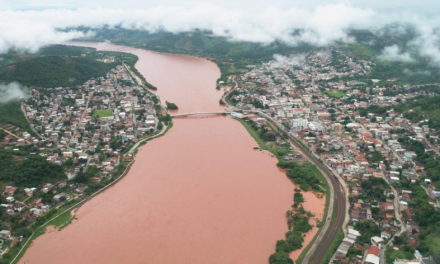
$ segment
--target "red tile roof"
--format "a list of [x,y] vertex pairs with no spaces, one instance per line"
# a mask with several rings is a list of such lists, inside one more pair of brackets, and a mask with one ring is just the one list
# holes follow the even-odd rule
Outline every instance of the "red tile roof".
[[371,246],[368,251],[367,254],[372,254],[376,256],[379,256],[380,251],[378,247],[374,246]]

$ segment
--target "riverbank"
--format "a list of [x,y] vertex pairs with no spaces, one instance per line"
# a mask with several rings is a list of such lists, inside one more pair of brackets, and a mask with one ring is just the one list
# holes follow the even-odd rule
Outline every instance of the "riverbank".
[[[75,219],[75,215],[71,213],[79,208],[83,205],[97,195],[103,192],[109,188],[113,186],[128,174],[132,165],[135,161],[135,159],[125,165],[125,168],[121,175],[116,178],[108,184],[94,193],[76,202],[73,200],[70,201],[57,210],[62,212],[55,213],[55,216],[34,230],[31,236],[27,239],[25,243],[16,254],[14,258],[11,262],[11,264],[18,263],[21,257],[25,254],[27,249],[31,246],[33,241],[40,236],[46,233],[47,229],[51,227],[55,227],[51,232],[60,231],[68,225]],[[159,133],[151,136],[141,141],[142,144],[150,140],[163,136],[172,126],[172,121]],[[143,145],[139,145],[132,149],[136,152],[136,150]],[[122,159],[120,162],[123,163]]]
[[[148,259],[152,263],[174,263],[179,259],[186,259],[185,263],[257,263],[266,264],[275,240],[282,239],[286,230],[284,213],[290,207],[293,186],[279,169],[275,168],[276,160],[253,149],[255,142],[241,125],[229,117],[214,117],[176,119],[168,135],[149,142],[147,148],[142,147],[129,174],[121,183],[93,199],[79,210],[74,224],[68,226],[61,232],[56,232],[40,237],[24,260],[31,260],[35,263],[56,263],[63,259],[72,259],[71,263],[106,263],[110,261],[122,263],[142,263],[140,259]],[[49,255],[38,254],[50,246],[54,254]],[[119,243],[104,243],[117,236]],[[121,256],[130,256],[124,262]],[[122,242],[130,247],[121,247]],[[200,129],[193,129],[201,123]],[[228,131],[222,130],[227,125]],[[201,251],[205,254],[195,254]],[[108,252],[119,252],[114,254]]]
[[[269,156],[254,151],[255,143],[240,124],[228,117],[176,118],[173,128],[168,135],[148,143],[148,148],[139,148],[142,143],[137,146],[138,151],[135,162],[129,173],[131,177],[124,177],[121,183],[93,199],[77,212],[78,219],[60,232],[53,232],[39,238],[22,260],[28,263],[143,263],[147,258],[150,263],[202,263],[223,264],[256,263],[266,264],[269,256],[273,251],[273,241],[283,238],[286,230],[284,212],[290,207],[293,187],[283,173],[275,168],[276,161]],[[218,67],[213,63],[191,57],[153,53],[135,49],[130,51],[140,56],[136,66],[144,77],[159,88],[157,93],[164,100],[175,102],[181,112],[213,112],[225,109],[218,103],[222,92],[215,89],[216,81],[220,75]],[[49,247],[53,254],[44,254]],[[116,238],[119,243],[110,243]]]
[[[302,247],[289,253],[289,257],[299,263],[301,263],[305,255],[317,237],[319,233],[322,224],[318,226],[319,223],[323,223],[328,220],[324,218],[327,214],[329,205],[330,197],[329,187],[325,178],[317,168],[309,168],[322,185],[322,189],[325,196],[324,203],[320,203],[316,194],[310,191],[302,193],[305,198],[302,203],[305,210],[312,213],[314,217],[309,217],[308,221],[313,227],[305,233],[305,235]],[[262,139],[259,134],[249,123],[242,119],[236,119],[243,125],[251,136],[252,136],[259,146],[260,150],[268,151],[273,154],[273,156],[277,158],[279,163],[283,165],[282,167],[289,168],[290,164],[295,164],[283,161],[283,156],[288,154],[288,152],[268,145],[265,140]],[[271,128],[280,133],[276,128]],[[298,164],[295,166],[302,166]]]
[[101,50],[115,50],[124,49],[123,51],[136,55],[139,59],[134,65],[133,69],[136,69],[140,76],[159,89],[151,92],[160,96],[163,102],[167,101],[175,103],[179,108],[178,112],[184,113],[201,112],[215,112],[224,110],[224,106],[219,104],[219,100],[222,95],[222,91],[215,89],[217,85],[217,81],[221,75],[220,67],[213,62],[206,59],[187,55],[181,55],[165,53],[160,52],[115,45],[106,43],[84,42],[69,42],[65,44],[71,45],[91,47]]
[[[72,200],[60,208],[68,207],[67,209],[61,209],[61,212],[56,214],[55,216],[40,226],[35,229],[32,234],[27,240],[23,246],[19,251],[16,256],[11,262],[11,264],[19,263],[18,262],[20,259],[26,252],[26,251],[31,245],[34,240],[40,236],[46,233],[48,227],[59,227],[58,231],[65,227],[73,221],[72,211],[79,208],[93,197],[94,197],[115,184],[126,175],[134,161],[134,160],[128,164],[124,171],[120,176],[110,183],[101,189],[94,193],[88,197],[84,198],[76,203]],[[74,203],[74,205],[70,206],[71,203]]]

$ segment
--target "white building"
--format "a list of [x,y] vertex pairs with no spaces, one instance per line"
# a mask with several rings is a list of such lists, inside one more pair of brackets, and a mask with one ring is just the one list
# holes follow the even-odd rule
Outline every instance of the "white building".
[[299,130],[303,129],[307,127],[309,122],[305,119],[300,118],[296,119],[293,119],[292,121],[291,128],[294,130]]
[[309,123],[308,124],[309,128],[314,131],[323,131],[324,129],[322,125],[319,122],[313,121]]

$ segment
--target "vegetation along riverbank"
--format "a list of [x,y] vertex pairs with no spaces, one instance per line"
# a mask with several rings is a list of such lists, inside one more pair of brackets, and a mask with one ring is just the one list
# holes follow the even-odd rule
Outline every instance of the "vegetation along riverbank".
[[[308,221],[315,216],[310,212],[305,210],[303,206],[304,199],[302,191],[313,191],[318,197],[322,197],[326,196],[326,203],[323,215],[326,215],[329,200],[328,193],[328,187],[324,177],[315,166],[299,158],[300,154],[292,149],[286,137],[269,125],[258,124],[250,118],[245,118],[241,119],[237,119],[246,129],[259,145],[259,149],[269,151],[272,155],[278,159],[278,167],[286,170],[286,175],[297,187],[294,191],[292,207],[286,213],[286,217],[288,226],[288,230],[285,235],[285,239],[277,241],[275,249],[276,252],[269,257],[269,264],[290,264],[294,262],[289,256],[290,252],[303,248],[304,238],[304,234],[309,232],[313,227]],[[308,248],[307,246],[303,251],[299,258],[299,263],[304,256]],[[318,220],[316,222],[317,228],[321,228],[322,222],[326,219]]]

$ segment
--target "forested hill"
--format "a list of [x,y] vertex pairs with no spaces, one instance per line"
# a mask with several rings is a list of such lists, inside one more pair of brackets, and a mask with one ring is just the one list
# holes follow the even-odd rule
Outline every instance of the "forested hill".
[[440,96],[421,96],[411,99],[409,99],[406,103],[402,103],[396,106],[389,106],[385,107],[371,106],[365,109],[361,109],[360,112],[361,116],[365,116],[369,113],[372,113],[380,115],[385,116],[387,110],[392,109],[396,112],[403,115],[403,116],[411,121],[411,122],[416,123],[426,119],[429,121],[426,123],[430,128],[439,129],[440,127]]
[[25,153],[30,150],[24,150],[14,154],[18,161],[14,161],[14,156],[9,150],[0,150],[0,167],[2,168],[0,172],[0,182],[13,182],[16,187],[34,187],[38,186],[43,182],[54,182],[62,180],[66,178],[62,167],[58,165],[47,162],[46,159],[38,155],[30,155]]
[[[199,30],[178,33],[160,32],[153,33],[139,30],[128,30],[116,27],[111,29],[107,28],[96,30],[96,34],[88,40],[93,41],[110,41],[114,43],[168,53],[180,53],[214,58],[216,62],[222,70],[222,75],[233,75],[242,73],[247,70],[246,65],[259,64],[263,61],[273,60],[273,54],[289,55],[295,53],[305,52],[316,49],[323,49],[323,47],[314,46],[304,43],[298,43],[294,45],[278,41],[270,43],[255,43],[243,41],[232,41],[225,37],[214,36],[211,32]],[[367,30],[352,30],[349,35],[356,39],[356,43],[348,43],[338,42],[327,47],[336,47],[344,52],[348,52],[353,59],[366,58],[373,61],[376,65],[372,70],[371,74],[357,80],[366,82],[370,79],[378,79],[382,81],[378,85],[435,83],[440,77],[440,72],[437,67],[424,57],[412,53],[414,58],[413,62],[389,61],[380,59],[380,55],[385,47],[393,45],[406,46],[414,36],[411,30],[397,34],[395,30],[390,29],[382,34],[375,34]],[[399,80],[395,82],[390,82],[386,80],[395,78]],[[78,30],[88,31],[88,28],[78,28]]]
[[7,82],[5,83],[16,81],[24,85],[39,87],[48,87],[69,86],[81,84],[94,77],[98,77],[103,76],[117,65],[113,63],[106,64],[87,57],[48,56],[44,56],[42,57],[37,57],[14,63],[0,69],[0,82]]
[[314,49],[315,48],[305,43],[294,47],[280,42],[274,42],[269,44],[265,44],[239,41],[231,41],[224,37],[214,36],[210,32],[206,32],[198,30],[173,34],[169,32],[163,32],[151,33],[143,31],[129,30],[118,28],[106,29],[97,30],[95,36],[89,39],[93,41],[104,41],[109,40],[113,43],[120,44],[169,53],[181,53],[209,57],[214,57],[221,60],[238,61],[259,62],[273,59],[274,54],[286,54]]

